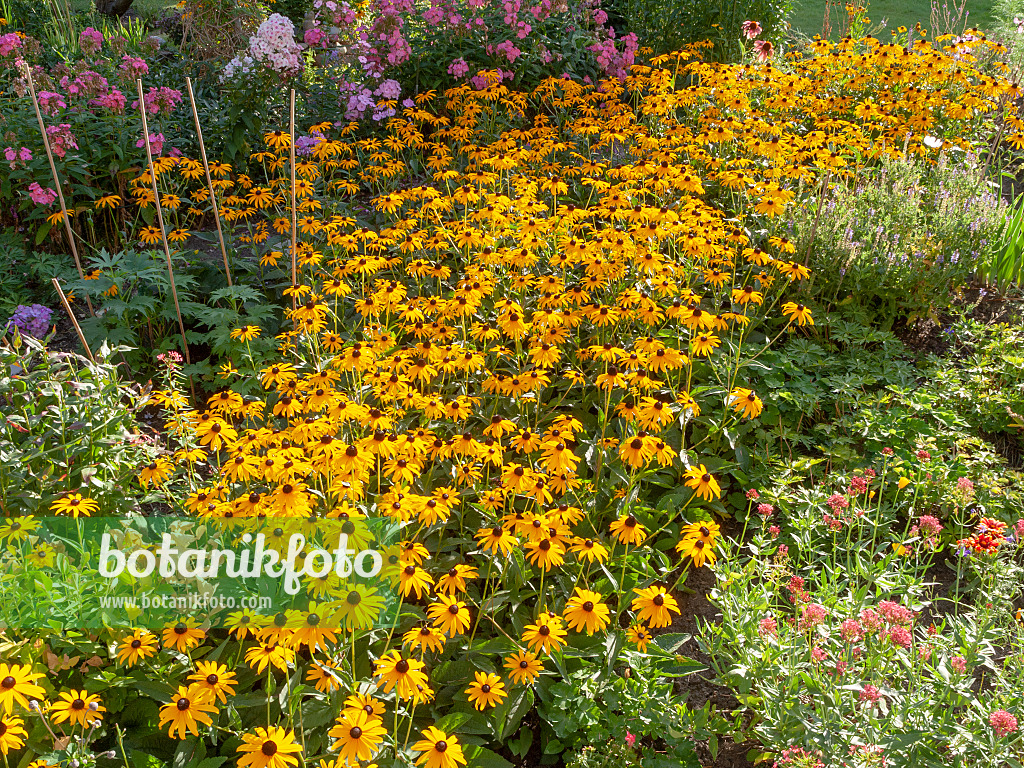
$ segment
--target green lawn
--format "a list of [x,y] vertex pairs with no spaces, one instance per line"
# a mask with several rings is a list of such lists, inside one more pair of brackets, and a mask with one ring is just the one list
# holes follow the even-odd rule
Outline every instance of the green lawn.
[[[919,21],[928,29],[931,25],[930,20],[931,6],[929,0],[873,0],[868,4],[868,14],[873,26],[886,21],[886,30],[892,30],[902,25],[910,28]],[[810,36],[822,33],[823,22],[826,5],[826,0],[795,0],[793,13],[790,20],[794,29]],[[984,29],[991,23],[992,0],[967,0],[966,6],[968,26],[977,26]],[[836,26],[836,11],[832,9],[833,30]],[[952,8],[952,0],[946,0]]]

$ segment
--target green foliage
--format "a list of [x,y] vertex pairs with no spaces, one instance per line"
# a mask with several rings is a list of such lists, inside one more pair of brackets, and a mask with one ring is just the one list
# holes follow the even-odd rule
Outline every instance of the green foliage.
[[927,392],[930,397],[929,404],[938,407],[953,408],[971,428],[987,434],[1002,433],[1020,435],[1024,434],[1024,358],[1021,351],[1024,340],[1024,332],[1019,325],[1002,324],[988,325],[964,319],[952,327],[952,337],[960,348],[954,364],[935,363]]
[[[573,756],[567,764],[584,768],[621,764],[607,761],[608,754],[617,755],[626,765],[663,766],[698,766],[694,742],[706,740],[731,729],[733,724],[712,712],[710,705],[700,710],[690,710],[684,703],[672,701],[673,680],[705,670],[701,665],[677,654],[678,649],[693,638],[687,635],[664,634],[648,647],[649,655],[627,651],[623,652],[614,671],[586,659],[572,660],[579,668],[562,676],[568,681],[538,685],[539,711],[545,725],[541,735],[544,755],[565,751]],[[635,737],[635,746],[628,746],[628,736]],[[594,746],[602,752],[595,755]]]
[[980,280],[1005,292],[1011,286],[1024,286],[1024,196],[1020,196],[1015,203],[1003,212],[1003,219],[996,236],[989,249],[984,250],[979,260],[977,273]]
[[[280,269],[267,274],[249,271],[250,263],[240,260],[236,263],[236,277],[245,281],[228,288],[219,264],[201,259],[187,260],[178,255],[175,265],[175,285],[180,309],[190,347],[204,351],[204,357],[184,368],[184,374],[211,378],[220,362],[235,361],[251,372],[262,366],[262,359],[274,350],[273,334],[279,323],[279,309],[267,298],[278,293],[285,277]],[[136,370],[144,370],[155,363],[153,355],[182,348],[178,317],[164,254],[160,251],[125,251],[114,254],[102,250],[87,261],[86,270],[100,270],[96,279],[69,280],[68,284],[76,293],[90,296],[97,308],[96,316],[81,319],[81,325],[91,347],[104,343],[126,347],[122,353]],[[259,325],[264,332],[262,337],[246,343],[231,338],[231,332],[244,325]],[[245,378],[242,382],[254,387],[253,379]]]
[[1002,217],[1000,200],[990,190],[977,159],[956,149],[945,150],[936,165],[902,159],[886,160],[876,171],[833,186],[824,199],[796,210],[793,225],[797,254],[809,253],[813,277],[812,287],[823,302],[857,305],[881,328],[889,328],[902,319],[913,319],[945,309],[952,295],[972,277],[981,254],[995,242]]
[[[104,362],[96,364],[70,354],[48,352],[38,341],[15,334],[0,339],[0,502],[6,515],[46,514],[52,501],[69,492],[79,492],[98,501],[102,512],[125,514],[138,508],[138,498],[125,491],[132,485],[140,463],[148,462],[146,439],[140,436],[136,418],[147,400],[139,386],[120,381],[114,365]],[[100,356],[106,358],[118,350],[97,346]]]
[[717,2],[682,0],[615,0],[607,5],[613,21],[617,15],[624,21],[624,31],[637,33],[641,46],[651,47],[655,56],[676,51],[691,43],[708,41],[714,45],[708,57],[718,61],[738,59],[744,51],[741,24],[747,20],[758,21],[764,30],[759,39],[778,41],[783,37],[788,27],[787,21],[793,6],[792,0],[732,0],[728,2]]
[[[796,747],[818,754],[826,765],[862,768],[884,754],[888,766],[942,766],[954,754],[959,764],[975,766],[1002,765],[1001,759],[1022,757],[1020,735],[996,738],[988,721],[989,713],[1002,708],[1017,711],[1021,705],[1021,625],[1015,620],[1012,604],[1020,598],[1021,546],[1011,539],[996,555],[967,554],[954,548],[954,541],[970,532],[986,509],[984,495],[949,476],[941,477],[942,497],[951,503],[945,512],[927,503],[917,487],[931,480],[947,459],[903,459],[897,454],[877,455],[871,466],[814,483],[799,471],[784,471],[758,501],[772,504],[779,517],[764,520],[752,543],[729,554],[730,572],[710,594],[723,613],[723,622],[700,637],[720,678],[754,715],[753,731],[770,755]],[[944,585],[935,583],[934,566],[942,562],[956,578]],[[917,470],[918,481],[900,489],[895,478]]]

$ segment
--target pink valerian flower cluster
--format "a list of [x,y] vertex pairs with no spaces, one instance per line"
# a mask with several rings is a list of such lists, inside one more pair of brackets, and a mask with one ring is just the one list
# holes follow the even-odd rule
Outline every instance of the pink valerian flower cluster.
[[855,746],[851,745],[848,753],[850,757],[855,758],[855,765],[866,765],[877,766],[880,768],[886,768],[887,762],[883,747],[876,745],[861,745]]
[[1018,720],[1014,715],[1004,709],[1000,709],[992,712],[989,718],[989,722],[997,737],[1002,738],[1018,730]]
[[57,194],[53,189],[47,188],[43,188],[36,182],[32,182],[29,186],[29,196],[37,205],[48,206],[54,202],[57,198]]
[[860,623],[855,619],[850,618],[844,621],[840,627],[840,635],[843,640],[848,643],[855,643],[860,641],[864,636],[864,630]]
[[766,503],[760,503],[757,507],[757,513],[763,518],[768,518],[772,516],[774,512],[774,509],[773,505]]
[[26,147],[22,147],[16,151],[13,147],[6,147],[4,150],[4,156],[12,171],[19,165],[25,165],[33,159],[33,155],[30,149]]
[[68,150],[79,148],[75,137],[71,132],[71,128],[70,124],[61,123],[63,124],[47,126],[46,131],[52,152],[59,158],[64,158]]
[[843,495],[837,492],[832,494],[826,501],[827,504],[833,513],[837,515],[849,507],[849,500]]
[[909,629],[905,627],[898,626],[896,627],[890,627],[887,632],[887,638],[894,644],[904,648],[910,648],[913,642],[913,636]]
[[226,65],[221,76],[222,80],[227,80],[239,73],[248,73],[255,67],[261,67],[272,71],[283,77],[297,76],[303,66],[300,57],[303,46],[295,40],[293,23],[287,17],[274,13],[260,25],[255,35],[250,37],[249,46],[245,53],[234,58]]
[[821,604],[810,604],[803,607],[798,625],[798,629],[803,632],[807,632],[811,631],[824,622],[828,615],[827,610]]
[[[143,95],[147,114],[156,116],[162,112],[166,114],[174,111],[183,98],[182,93],[178,90],[166,87],[152,87]],[[138,100],[132,102],[132,109],[138,109]]]
[[955,501],[963,506],[968,504],[974,499],[975,493],[973,481],[965,477],[960,477],[957,481],[956,486],[952,494]]
[[[846,495],[836,492],[831,495],[826,501],[828,509],[822,512],[822,522],[832,531],[838,531],[853,521],[853,517],[849,514],[850,502]],[[868,482],[862,477],[855,477],[851,483],[853,487],[853,481],[861,481],[866,484]],[[849,496],[856,495],[851,489]],[[858,511],[857,518],[863,514]]]
[[48,91],[40,91],[37,97],[39,102],[40,110],[44,115],[51,116],[56,114],[62,109],[66,108],[67,104],[59,93]]
[[745,493],[746,498],[750,501],[757,501],[760,497],[759,490],[752,488]]
[[955,672],[959,674],[966,674],[967,664],[965,657],[960,656],[953,656],[950,661],[950,665]]
[[868,704],[873,704],[881,698],[881,693],[877,687],[869,684],[864,684],[858,697],[861,702]]
[[803,578],[799,576],[793,576],[790,580],[786,587],[790,593],[791,602],[795,604],[799,602],[805,602],[809,599],[804,589],[805,582]]
[[104,40],[103,34],[92,27],[88,27],[80,33],[79,40],[79,44],[84,54],[91,55],[99,52],[102,47]]
[[776,637],[778,627],[776,618],[768,617],[760,620],[758,624],[758,635],[761,637]]
[[923,462],[928,462],[931,458],[931,454],[927,450],[921,449],[916,452],[916,458]]
[[868,478],[863,476],[856,476],[851,479],[848,495],[855,496],[863,494],[867,492],[869,485]]
[[809,752],[801,747],[790,747],[784,750],[778,758],[773,764],[773,768],[824,768],[824,764],[820,759],[820,753]]
[[923,515],[919,519],[917,524],[910,529],[910,537],[921,537],[921,545],[927,549],[932,550],[938,546],[938,534],[944,529],[939,520],[933,516],[929,515]]
[[882,630],[884,626],[884,621],[875,610],[869,608],[863,610],[860,615],[860,622],[865,634],[874,634]]
[[913,611],[892,601],[881,601],[878,605],[878,611],[881,617],[889,624],[908,627],[913,625],[915,615]]

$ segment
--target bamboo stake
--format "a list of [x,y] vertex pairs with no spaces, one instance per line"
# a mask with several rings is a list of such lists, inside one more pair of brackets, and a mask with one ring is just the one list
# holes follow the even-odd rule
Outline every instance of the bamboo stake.
[[83,332],[71,308],[70,304],[59,283],[58,279],[55,276],[51,281],[58,293],[61,301],[71,320],[76,330],[81,343],[83,346],[89,359],[95,364],[96,360],[86,340]]
[[297,225],[296,192],[295,149],[295,91],[291,88],[290,95],[290,155],[291,177],[291,243],[292,247],[291,260],[291,279],[293,312],[297,306],[295,289],[297,285]]
[[[35,91],[30,67],[26,64],[25,71],[30,93],[34,106],[45,149],[47,154],[59,201],[66,233],[79,276],[84,281],[84,274],[70,222],[70,218],[66,205],[47,133]],[[90,316],[96,316],[88,295],[85,296]]]
[[218,205],[216,199],[216,192],[213,185],[204,144],[203,136],[196,105],[191,78],[186,76],[186,82],[198,138],[202,161],[210,194],[211,204],[214,212],[217,232],[225,269],[228,287],[233,286],[227,252],[220,219]]
[[162,214],[162,208],[160,203],[155,169],[152,156],[152,150],[149,139],[148,121],[147,121],[142,82],[141,77],[137,82],[138,97],[143,129],[143,143],[145,147],[148,161],[157,215],[157,219],[163,243],[172,293],[184,349],[185,362],[191,365],[189,349],[177,294],[172,262]]

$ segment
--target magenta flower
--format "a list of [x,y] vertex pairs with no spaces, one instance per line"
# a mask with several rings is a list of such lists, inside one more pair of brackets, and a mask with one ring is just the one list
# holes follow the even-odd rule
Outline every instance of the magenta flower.
[[1000,709],[991,713],[989,721],[997,736],[1001,738],[1010,734],[1018,730],[1018,722],[1016,717],[1007,711]]
[[762,26],[756,21],[747,20],[742,23],[741,28],[743,34],[749,41],[755,38],[762,33]]
[[103,34],[92,27],[88,27],[80,33],[79,43],[82,50],[86,55],[93,54],[99,52],[104,41]]
[[759,40],[754,42],[753,48],[757,54],[758,60],[763,62],[770,60],[774,52],[773,44],[769,41],[765,40]]
[[47,188],[43,188],[36,182],[32,182],[29,187],[29,196],[37,205],[48,206],[54,202],[57,198],[57,194],[53,189]]

